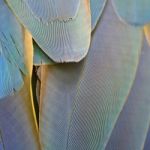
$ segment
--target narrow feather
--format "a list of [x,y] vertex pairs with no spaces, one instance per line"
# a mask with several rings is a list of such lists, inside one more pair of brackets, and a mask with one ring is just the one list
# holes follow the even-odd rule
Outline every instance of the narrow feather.
[[32,38],[27,31],[23,29],[23,35],[25,51],[25,63],[27,67],[28,75],[24,75],[24,84],[22,89],[17,93],[13,96],[8,96],[10,97],[5,98],[1,101],[0,102],[0,133],[2,140],[4,149],[9,150],[40,150],[40,146],[38,136],[35,120],[33,112],[32,102],[31,83],[31,74],[33,58]]
[[107,1],[108,0],[90,0],[91,14],[91,20],[92,26],[91,24],[92,27],[92,29],[93,31],[96,26],[102,14],[104,8]]
[[150,5],[150,1],[148,0],[112,0],[114,7],[116,11],[116,12],[120,18],[122,20],[123,20],[128,23],[132,25],[138,26],[142,26],[150,22],[150,7],[149,7]]
[[8,95],[13,94],[21,88],[23,84],[22,73],[26,74],[27,73],[26,68],[24,62],[24,57],[23,53],[24,49],[23,44],[23,40],[21,26],[16,19],[5,3],[4,0],[0,0],[0,23],[1,21],[0,28],[0,69],[1,67],[0,76],[0,98],[2,98]]
[[40,20],[35,17],[31,11],[26,5],[24,1],[16,0],[7,0],[8,3],[11,8],[16,15],[24,25],[24,26],[28,28],[32,34],[34,39],[37,43],[48,56],[52,59],[57,62],[76,62],[81,60],[87,54],[90,42],[91,26],[90,12],[90,8],[88,0],[81,0],[78,14],[76,18],[72,20],[64,21],[58,21],[58,20],[45,24]]
[[82,62],[75,64],[66,64],[50,66],[42,66],[41,85],[40,114],[40,136],[43,149],[59,150],[63,150],[67,149],[72,150],[83,149],[90,150],[88,149],[96,150],[98,149],[103,150],[114,127],[116,121],[128,95],[135,77],[140,52],[142,43],[142,32],[141,28],[136,28],[126,25],[119,21],[112,8],[110,1],[109,1],[106,8],[103,17],[102,15],[101,21],[93,35],[91,46],[87,58]]
[[150,121],[150,91],[149,93],[150,85],[150,72],[149,68],[150,60],[150,55],[149,46],[146,41],[145,39],[144,41],[141,56],[139,65],[138,70],[136,74],[136,78],[134,82],[133,86],[131,90],[127,101],[120,115],[118,120],[112,133],[109,141],[107,145],[106,150],[117,150],[115,149],[122,150],[142,150],[144,145],[148,130]]
[[29,8],[30,9],[32,10],[33,15],[37,17],[37,19],[38,19],[46,23],[49,22],[56,20],[60,20],[64,21],[66,20],[73,19],[77,16],[80,4],[80,0],[54,0],[56,1],[52,0],[24,0],[24,1]]

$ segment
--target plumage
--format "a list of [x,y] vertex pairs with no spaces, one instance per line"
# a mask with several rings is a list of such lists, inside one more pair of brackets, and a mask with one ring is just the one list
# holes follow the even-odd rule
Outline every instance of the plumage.
[[54,0],[56,1],[52,0],[23,0],[32,12],[37,18],[38,19],[45,23],[57,20],[64,21],[71,19],[73,19],[77,16],[80,4],[80,0]]
[[40,146],[38,136],[38,130],[35,119],[33,106],[32,103],[33,103],[31,86],[31,78],[33,62],[33,52],[32,41],[32,37],[23,27],[23,40],[24,48],[25,60],[25,64],[27,67],[28,74],[23,76],[24,84],[21,90],[14,95],[12,96],[8,96],[7,98],[3,98],[0,102],[0,135],[2,140],[1,141],[4,150],[40,150]]
[[90,0],[91,15],[91,18],[92,30],[94,30],[97,24],[97,23],[99,20],[102,14],[104,8],[107,1],[108,0]]
[[144,150],[149,150],[150,144],[150,126],[149,129],[147,133],[147,137],[144,145]]
[[[102,14],[104,8],[107,1],[108,0],[90,0],[91,17],[91,26],[92,30],[94,30],[98,22],[99,21]],[[47,64],[51,65],[55,63],[41,50],[43,49],[40,49],[36,43],[34,46],[34,64],[36,65]]]
[[34,57],[33,62],[35,66],[44,65],[48,64],[46,65],[50,64],[48,65],[53,65],[56,63],[54,61],[47,56],[37,44],[36,42],[33,43],[34,49]]
[[116,122],[117,119],[122,109],[134,81],[140,54],[142,43],[142,29],[129,26],[119,21],[112,8],[110,1],[109,1],[102,17],[101,22],[97,27],[93,35],[88,56],[84,61],[76,64],[62,64],[51,66],[41,66],[41,85],[40,92],[41,90],[40,103],[40,121],[39,130],[41,142],[43,149],[60,150],[66,149],[71,150],[83,149],[90,150],[104,149]]
[[129,95],[126,103],[121,113],[120,114],[115,126],[111,134],[109,141],[105,150],[143,150],[149,126],[150,120],[150,98],[149,100],[150,94],[149,90],[150,88],[150,72],[149,68],[150,60],[150,48],[145,39],[144,38],[143,47],[141,53],[141,54],[140,60],[135,80]]
[[90,10],[89,1],[87,0],[81,0],[79,10],[76,18],[66,21],[58,21],[60,20],[52,21],[50,22],[45,24],[34,15],[31,10],[26,4],[24,1],[16,0],[7,0],[8,3],[10,7],[15,14],[24,25],[31,33],[34,39],[37,43],[48,56],[53,60],[57,62],[77,62],[84,58],[87,54],[90,42],[91,28],[91,23]]
[[150,1],[148,0],[112,0],[112,2],[117,14],[120,18],[122,20],[123,20],[128,23],[132,25],[138,26],[142,26],[150,22],[150,6],[149,8],[150,4]]
[[24,61],[24,49],[23,45],[22,28],[20,24],[18,22],[15,17],[9,9],[7,5],[5,4],[4,0],[0,0],[0,23],[1,21],[0,28],[0,69],[1,67],[0,76],[0,99],[6,96],[14,94],[17,91],[22,87],[23,83],[22,74],[27,74],[27,73]]

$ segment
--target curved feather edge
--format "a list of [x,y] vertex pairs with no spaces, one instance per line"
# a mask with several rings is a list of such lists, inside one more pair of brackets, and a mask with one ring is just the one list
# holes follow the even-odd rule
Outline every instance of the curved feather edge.
[[122,0],[112,0],[113,5],[116,13],[118,15],[119,19],[125,23],[135,26],[143,26],[148,23],[150,23],[150,6],[149,8],[150,4],[150,1],[148,0],[124,0],[126,1]]
[[34,39],[44,52],[53,60],[57,62],[77,62],[83,59],[87,54],[89,47],[90,43],[91,27],[91,21],[90,8],[89,1],[87,0],[83,0],[80,2],[80,6],[78,15],[77,15],[76,19],[64,22],[60,21],[54,21],[45,25],[40,21],[35,18],[31,12],[26,6],[23,1],[17,0],[12,1],[10,0],[6,0],[8,4],[12,10],[25,27],[30,31]]
[[138,68],[136,75],[136,78],[133,85],[129,95],[127,101],[124,106],[121,113],[120,114],[115,126],[111,134],[111,136],[107,145],[105,149],[108,150],[114,150],[118,149],[125,150],[130,149],[143,150],[144,145],[148,131],[150,120],[150,103],[149,96],[150,98],[150,93],[148,89],[150,88],[150,77],[149,79],[150,74],[149,67],[150,59],[150,55],[149,46],[146,40],[147,39],[144,39],[143,44],[140,60]]
[[[94,30],[101,16],[104,9],[105,5],[107,1],[108,0],[90,0],[91,17],[91,21],[92,25],[91,26],[92,30]],[[47,65],[52,65],[55,63],[49,58],[48,57],[43,51],[42,53],[42,51],[38,45],[36,43],[34,46],[35,51],[34,49],[34,65],[42,65],[40,64]]]
[[46,23],[57,20],[64,21],[66,21],[70,19],[75,19],[78,13],[80,4],[80,0],[54,0],[56,1],[50,0],[38,0],[40,1],[34,0],[24,0],[25,3],[29,8],[32,12],[35,17],[37,17],[37,19],[45,23]]
[[95,150],[99,149],[103,150],[105,147],[108,141],[117,119],[125,103],[135,79],[142,43],[142,28],[136,28],[122,23],[118,19],[114,12],[110,1],[108,1],[104,14],[99,25],[93,35],[90,49],[88,55],[84,61],[74,64],[62,64],[51,66],[41,66],[41,71],[42,73],[41,78],[40,115],[40,126],[39,130],[42,147],[43,149],[62,150],[69,149],[73,150],[82,149],[90,149]]
[[33,63],[35,66],[44,65],[52,65],[56,64],[54,61],[49,58],[37,44],[34,40],[33,44],[34,50],[34,56]]
[[3,0],[0,0],[0,23],[1,21],[0,28],[0,69],[1,67],[0,76],[0,99],[1,99],[9,95],[13,95],[16,92],[20,90],[23,85],[23,80],[22,75],[25,74],[23,75],[27,74],[27,70],[25,64],[24,55],[23,38],[21,26],[18,22],[17,20]]

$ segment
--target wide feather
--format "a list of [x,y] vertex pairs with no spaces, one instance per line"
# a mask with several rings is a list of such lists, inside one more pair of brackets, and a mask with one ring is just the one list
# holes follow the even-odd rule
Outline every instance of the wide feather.
[[142,29],[129,26],[120,22],[114,12],[110,2],[109,1],[99,24],[94,32],[88,56],[84,61],[76,64],[65,64],[50,66],[41,66],[41,81],[40,112],[40,138],[43,149],[60,150],[68,149],[69,150],[91,150],[104,149],[107,142],[114,127],[116,121],[130,91],[133,82],[135,78],[142,42]]
[[123,20],[128,23],[132,25],[138,26],[142,26],[150,22],[150,6],[149,8],[150,4],[150,0],[112,0],[115,10],[116,8],[116,13],[117,13],[121,20]]
[[34,16],[30,8],[26,6],[25,2],[24,1],[16,0],[7,0],[8,4],[19,19],[24,25],[26,27],[27,27],[32,34],[34,39],[37,43],[48,56],[52,59],[57,62],[77,62],[84,58],[88,51],[89,46],[90,42],[91,28],[91,23],[90,10],[89,1],[87,0],[81,0],[78,14],[76,18],[71,20],[65,21],[60,21],[58,20],[50,22],[46,24],[45,24]]
[[33,60],[33,52],[32,41],[32,37],[24,28],[23,30],[23,38],[25,53],[25,63],[27,67],[28,75],[23,75],[24,83],[23,88],[17,93],[13,96],[8,96],[10,97],[5,98],[1,101],[0,102],[0,134],[2,141],[2,143],[4,150],[40,150],[40,146],[38,136],[38,131],[37,126],[35,121],[35,117],[33,111],[32,98],[31,83],[31,79]]
[[56,20],[62,20],[60,21],[66,20],[73,19],[77,16],[80,4],[80,0],[48,0],[23,0],[29,8],[30,9],[31,9],[33,13],[37,18],[38,19],[46,23],[49,22]]
[[1,67],[0,76],[0,99],[6,96],[13,94],[21,88],[23,84],[22,74],[26,74],[27,73],[24,61],[24,52],[23,41],[21,25],[18,22],[15,17],[9,9],[7,5],[5,4],[4,0],[0,0],[0,23],[1,21],[0,28],[0,69]]
[[[107,1],[108,0],[90,0],[91,16],[91,26],[92,30],[94,30],[101,16],[105,5]],[[40,48],[35,42],[34,47],[34,64],[37,65],[45,64],[49,64],[51,65],[55,63],[43,52],[42,53],[42,49],[40,49]]]
[[118,119],[109,141],[107,145],[106,150],[117,150],[115,149],[122,150],[143,150],[144,145],[148,130],[150,121],[150,91],[149,93],[150,85],[150,72],[149,68],[150,60],[150,50],[149,46],[146,41],[147,40],[144,40],[140,61],[137,73],[136,74],[136,78],[134,82],[133,86],[128,97],[128,99]]

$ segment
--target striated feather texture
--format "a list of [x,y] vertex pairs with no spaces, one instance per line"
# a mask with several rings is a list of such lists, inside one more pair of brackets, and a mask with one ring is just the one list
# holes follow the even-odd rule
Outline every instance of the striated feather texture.
[[23,83],[22,74],[27,74],[27,73],[24,60],[24,48],[23,43],[22,30],[21,26],[18,22],[15,17],[9,9],[7,5],[5,4],[4,0],[0,0],[0,23],[1,21],[0,28],[0,75],[0,99],[6,96],[14,94],[17,91],[22,87]]
[[146,41],[145,39],[144,41],[139,64],[135,80],[129,95],[126,103],[117,121],[105,150],[143,150],[144,144],[146,139],[147,133],[149,127],[150,119],[150,91],[149,93],[150,85],[150,72],[149,68],[150,58],[150,50],[149,46]]
[[33,55],[32,38],[30,34],[23,27],[23,40],[24,48],[25,60],[25,64],[27,67],[28,74],[23,76],[24,84],[21,90],[14,95],[15,96],[10,96],[6,98],[2,99],[2,101],[0,101],[0,135],[2,140],[1,141],[4,150],[40,150],[40,146],[38,136],[38,132],[34,114],[33,103],[31,88],[31,78],[33,62]]
[[24,1],[16,0],[7,0],[8,3],[12,10],[19,19],[24,25],[31,32],[34,39],[37,43],[48,56],[53,60],[57,62],[77,62],[84,58],[87,54],[90,42],[91,28],[91,23],[90,8],[89,1],[87,0],[81,0],[79,10],[77,15],[74,19],[66,21],[58,21],[60,20],[53,21],[46,23],[46,24],[36,17],[32,12],[32,11],[27,5]]
[[121,19],[128,23],[132,25],[138,26],[142,26],[150,22],[150,6],[149,8],[150,4],[150,0],[112,0],[114,7],[116,10],[116,12],[120,18]]
[[[108,0],[90,0],[91,16],[91,26],[92,30],[94,30],[97,24],[97,23],[101,16],[105,5],[107,1]],[[45,64],[49,64],[51,65],[55,63],[43,52],[42,53],[42,49],[40,49],[36,43],[34,46],[34,64],[37,65]]]
[[126,25],[119,21],[113,10],[110,0],[101,19],[101,24],[98,25],[93,35],[90,49],[87,58],[82,62],[75,64],[65,64],[50,66],[41,66],[41,85],[40,92],[41,90],[40,103],[40,124],[39,129],[41,142],[43,149],[60,150],[91,150],[104,149],[108,141],[113,128],[126,100],[134,81],[141,49],[142,45],[142,29]]
[[66,20],[73,19],[77,16],[80,4],[80,0],[47,0],[23,0],[31,10],[34,16],[38,17],[36,18],[38,19],[45,23],[57,20],[64,21]]

